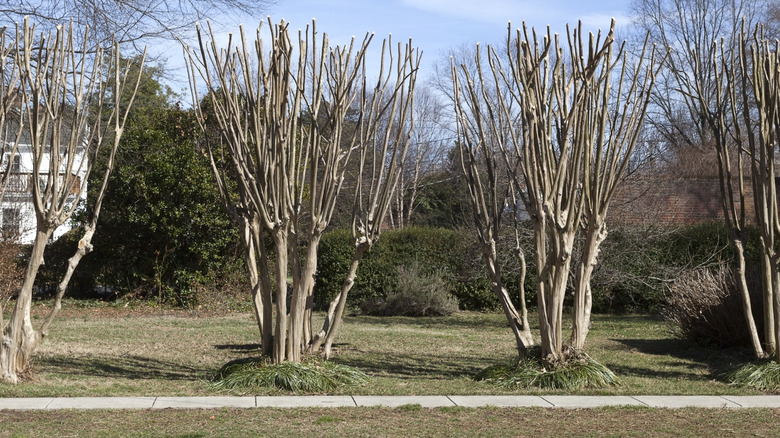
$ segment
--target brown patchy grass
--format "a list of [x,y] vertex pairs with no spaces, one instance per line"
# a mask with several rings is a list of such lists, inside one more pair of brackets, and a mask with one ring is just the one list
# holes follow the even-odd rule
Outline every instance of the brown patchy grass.
[[[63,396],[90,396],[217,395],[227,393],[211,387],[209,380],[222,365],[231,360],[259,354],[258,335],[253,317],[248,313],[215,314],[198,311],[174,310],[142,305],[122,306],[99,304],[77,308],[69,303],[55,323],[51,335],[42,342],[35,358],[33,380],[17,386],[0,386],[0,397]],[[431,318],[377,317],[352,316],[347,318],[336,347],[336,361],[359,368],[371,377],[371,382],[363,386],[334,390],[331,394],[400,395],[534,394],[563,392],[553,391],[499,389],[487,383],[473,381],[472,377],[481,369],[513,357],[513,341],[503,315],[463,312],[447,317]],[[751,358],[748,351],[703,349],[672,338],[663,321],[647,316],[608,316],[596,315],[587,345],[590,355],[613,370],[621,380],[621,386],[603,389],[585,389],[567,393],[588,394],[754,394],[758,391],[729,387],[717,379],[717,374]],[[38,323],[48,308],[39,303],[33,312]],[[258,395],[279,394],[278,390],[260,390]]]
[[407,436],[443,437],[549,437],[625,437],[776,436],[780,410],[753,409],[747,410],[707,409],[687,409],[675,410],[636,408],[605,408],[582,410],[527,408],[440,408],[436,409],[344,408],[322,408],[316,409],[143,410],[139,411],[0,411],[0,437],[79,436],[166,436],[197,437],[220,436],[263,436],[286,437],[314,436],[335,437],[384,437]]

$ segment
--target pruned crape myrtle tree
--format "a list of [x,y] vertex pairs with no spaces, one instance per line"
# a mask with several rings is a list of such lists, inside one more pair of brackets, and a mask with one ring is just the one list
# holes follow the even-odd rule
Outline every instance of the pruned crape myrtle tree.
[[[91,239],[96,226],[105,190],[113,164],[113,159],[138,82],[137,77],[130,80],[120,72],[118,46],[105,53],[101,50],[89,54],[86,45],[74,45],[74,27],[58,27],[56,32],[36,36],[35,27],[26,20],[16,34],[13,60],[21,74],[18,103],[14,106],[31,151],[33,161],[31,191],[33,207],[36,217],[36,232],[23,282],[8,321],[3,321],[0,308],[0,324],[3,328],[3,338],[0,347],[0,381],[17,383],[21,374],[26,371],[37,345],[47,334],[58,312],[71,275],[84,255],[92,250]],[[91,207],[91,216],[84,227],[84,233],[59,285],[53,308],[36,331],[30,318],[34,283],[43,258],[45,246],[55,229],[67,221],[75,211],[98,154],[109,155],[101,188]],[[124,93],[130,94],[129,103],[122,109],[119,104]]]
[[[668,58],[652,101],[648,125],[662,137],[668,153],[687,148],[698,150],[700,154],[715,151],[725,223],[736,252],[733,270],[743,303],[742,310],[745,316],[754,354],[760,358],[776,350],[772,276],[776,268],[772,268],[770,251],[766,245],[771,239],[762,238],[758,243],[761,248],[762,303],[764,327],[763,339],[759,336],[749,296],[745,252],[748,243],[748,224],[755,219],[757,224],[770,225],[765,220],[771,218],[771,187],[762,172],[768,169],[759,163],[768,157],[758,155],[756,134],[760,131],[750,111],[757,111],[753,99],[749,94],[754,79],[750,73],[752,57],[741,59],[740,51],[746,51],[744,29],[753,29],[759,23],[765,23],[775,33],[765,36],[770,40],[777,37],[777,5],[773,2],[737,0],[633,0],[632,7],[637,16],[637,26],[668,52]],[[749,214],[747,191],[751,187],[755,194],[756,216]]]
[[[777,40],[772,41],[765,36],[764,27],[758,25],[752,33],[746,31],[747,24],[743,23],[742,29],[731,42],[724,38],[713,42],[709,62],[713,69],[712,77],[717,96],[710,105],[701,95],[693,95],[712,131],[718,156],[724,216],[733,242],[737,250],[736,275],[754,354],[758,359],[774,353],[776,362],[780,362],[780,353],[776,346],[780,330],[780,253],[777,187],[776,176],[777,150],[780,132],[780,115],[777,110],[780,99],[780,63]],[[748,240],[746,225],[750,219],[754,219],[759,232],[758,245],[760,252],[764,337],[762,345],[754,320],[749,292],[745,279],[746,267],[744,253]],[[751,218],[746,214],[746,184],[751,184],[755,217]],[[695,81],[704,81],[705,77],[696,77]]]
[[[315,340],[311,325],[312,295],[317,265],[317,246],[331,218],[346,179],[354,180],[355,191],[353,231],[360,255],[377,238],[408,142],[409,116],[419,55],[409,44],[393,49],[384,44],[378,82],[372,90],[366,86],[366,54],[372,35],[346,46],[331,46],[327,36],[317,34],[314,22],[298,34],[294,44],[286,22],[275,25],[269,21],[270,47],[263,46],[259,27],[254,44],[248,43],[242,28],[239,43],[222,49],[201,39],[197,50],[188,50],[191,86],[199,120],[208,139],[209,120],[218,127],[217,141],[207,145],[226,205],[241,228],[246,251],[245,257],[253,290],[255,311],[262,336],[263,352],[274,362],[299,361]],[[339,314],[333,314],[330,326],[317,336],[318,343],[335,334]],[[273,258],[264,250],[264,235],[273,239]],[[201,100],[198,94],[201,79],[208,94]],[[269,258],[275,261],[274,273],[267,268]]]
[[[553,365],[563,363],[583,347],[590,324],[591,293],[589,282],[602,243],[607,233],[605,220],[611,198],[625,170],[646,111],[658,64],[654,49],[647,51],[647,44],[631,66],[622,46],[615,48],[613,21],[608,34],[583,38],[581,27],[567,33],[565,42],[549,31],[541,37],[526,28],[508,32],[505,57],[489,45],[484,62],[478,49],[474,76],[466,66],[452,66],[454,97],[458,126],[458,141],[475,211],[475,221],[496,293],[503,292],[494,273],[495,236],[499,231],[498,223],[514,194],[520,198],[533,226],[538,283],[537,301],[543,359]],[[578,232],[583,235],[582,252],[574,269],[574,310],[570,349],[563,342],[563,302],[572,268],[572,253]],[[520,329],[528,324],[503,306],[515,332],[520,356],[524,355],[528,343],[522,340]],[[510,301],[500,293],[501,303]],[[500,173],[506,181],[500,188]]]

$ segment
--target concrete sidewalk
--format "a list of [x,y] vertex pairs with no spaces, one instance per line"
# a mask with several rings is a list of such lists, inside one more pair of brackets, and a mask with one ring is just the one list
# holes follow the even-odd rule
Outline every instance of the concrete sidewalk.
[[0,399],[0,410],[108,409],[210,409],[226,407],[245,408],[301,408],[324,407],[366,407],[371,406],[394,407],[417,404],[427,408],[444,407],[479,407],[484,406],[507,407],[586,408],[610,406],[637,406],[659,408],[699,407],[704,408],[780,408],[780,396],[561,396],[495,395],[491,396],[250,396],[242,397],[226,396],[204,397],[74,397],[10,398]]

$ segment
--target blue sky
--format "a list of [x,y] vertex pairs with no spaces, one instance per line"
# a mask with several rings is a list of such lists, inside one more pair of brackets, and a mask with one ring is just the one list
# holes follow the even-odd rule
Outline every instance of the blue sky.
[[[478,42],[485,44],[499,43],[506,37],[507,23],[511,20],[513,27],[520,26],[523,21],[539,30],[550,24],[552,32],[564,33],[566,24],[582,20],[584,28],[594,30],[608,28],[611,17],[616,18],[619,27],[628,24],[630,0],[612,0],[592,1],[558,0],[529,1],[525,0],[365,0],[279,0],[267,13],[275,23],[285,19],[293,30],[302,29],[316,17],[318,31],[328,34],[332,44],[347,44],[353,35],[360,39],[368,32],[375,32],[375,38],[371,45],[378,51],[382,40],[391,34],[394,42],[405,42],[410,38],[423,51],[422,76],[430,73],[431,65],[441,59],[447,50],[463,46],[472,46]],[[238,23],[243,24],[248,35],[253,35],[258,23],[256,19],[244,17],[222,20],[226,30],[238,31]],[[164,53],[169,59],[169,67],[174,67],[181,56],[177,49]],[[226,37],[225,33],[217,39]]]

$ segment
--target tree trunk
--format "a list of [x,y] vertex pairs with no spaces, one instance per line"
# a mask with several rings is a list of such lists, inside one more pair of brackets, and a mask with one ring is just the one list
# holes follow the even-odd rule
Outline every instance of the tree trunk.
[[303,265],[296,262],[292,264],[295,266],[300,266],[293,292],[290,311],[290,331],[287,348],[288,361],[300,362],[302,353],[307,349],[311,336],[304,334],[305,329],[311,325],[306,323],[307,309],[307,305],[311,302],[310,297],[310,293],[313,289],[314,277],[316,273],[317,265],[317,249],[321,235],[316,233],[311,235]]
[[591,321],[592,293],[590,282],[593,271],[596,265],[600,246],[606,237],[607,232],[605,223],[598,218],[591,218],[588,225],[581,257],[575,280],[575,286],[573,312],[573,326],[571,340],[572,347],[578,350],[583,349],[590,326]]
[[773,267],[771,259],[764,247],[763,239],[760,241],[761,249],[760,261],[762,290],[762,297],[764,324],[764,347],[765,351],[770,352],[775,351],[777,342],[775,326],[775,289],[773,286]]
[[[495,246],[495,240],[482,243],[483,247],[483,253],[491,281],[491,287],[499,302],[515,337],[518,355],[521,359],[525,357],[528,347],[533,346],[534,342],[527,319],[519,314],[511,300],[507,291],[503,286],[500,269],[497,263],[497,252]],[[524,303],[521,304],[524,309]]]
[[328,360],[331,356],[333,343],[340,327],[345,307],[348,294],[353,286],[360,260],[365,253],[370,249],[370,243],[366,242],[362,242],[356,246],[347,276],[342,284],[341,291],[329,306],[329,311],[322,329],[315,338],[312,350],[316,351],[319,347],[319,344],[323,342],[324,335],[324,344],[322,354]]
[[[253,309],[261,339],[263,339],[265,322],[264,320],[263,305],[261,297],[261,288],[256,255],[256,245],[254,241],[254,235],[249,218],[241,217],[241,235],[244,245],[245,252],[244,259],[247,270],[250,283]],[[266,326],[269,330],[271,326]]]
[[[563,304],[570,268],[572,248],[576,229],[566,232],[560,230],[548,236],[544,225],[535,228],[537,247],[537,251],[538,275],[538,298],[542,353],[544,359],[554,363],[562,362],[565,358],[563,354],[562,329],[563,311]],[[545,243],[548,239],[550,243]]]
[[264,240],[264,230],[259,221],[255,220],[252,224],[253,239],[256,251],[258,251],[260,258],[260,262],[258,268],[261,288],[260,293],[260,299],[262,306],[262,316],[263,326],[268,328],[262,332],[262,343],[263,355],[268,357],[272,356],[273,350],[273,333],[272,328],[273,322],[273,308],[272,289],[270,277],[268,260]]
[[[735,237],[732,241],[736,249],[737,255],[737,268],[735,273],[737,285],[739,289],[742,300],[744,317],[748,326],[751,342],[756,358],[762,358],[766,357],[766,353],[762,347],[753,314],[750,293],[747,285],[746,276],[746,270],[744,250],[744,244],[742,240]],[[772,327],[764,331],[767,333],[773,332],[774,328],[772,323]]]
[[286,299],[287,295],[288,255],[288,244],[286,230],[273,230],[273,236],[276,248],[276,280],[277,284],[276,297],[276,321],[274,327],[274,333],[272,359],[273,363],[280,363],[286,360],[285,352],[287,332],[287,306]]
[[30,359],[40,340],[40,333],[35,331],[31,322],[31,307],[34,282],[43,259],[44,250],[51,231],[39,229],[36,234],[22,287],[16,300],[15,306],[7,325],[3,331],[3,339],[0,345],[0,381],[15,384],[19,382],[19,375],[27,369]]

